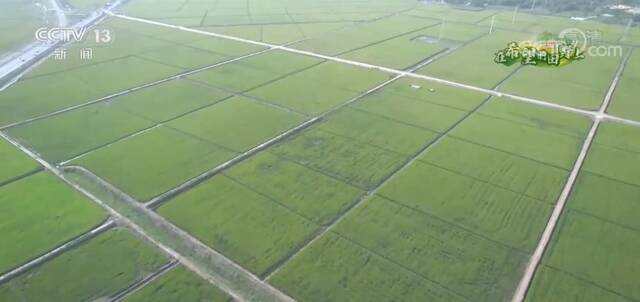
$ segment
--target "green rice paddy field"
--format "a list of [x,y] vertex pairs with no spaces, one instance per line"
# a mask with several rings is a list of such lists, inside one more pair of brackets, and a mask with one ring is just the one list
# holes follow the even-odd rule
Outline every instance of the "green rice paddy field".
[[545,255],[541,274],[537,275],[531,290],[529,301],[559,301],[563,300],[598,301],[633,301],[638,299],[640,293],[633,276],[640,265],[636,256],[640,248],[640,228],[636,218],[639,210],[640,184],[638,180],[639,146],[640,131],[635,128],[612,124],[605,124],[600,131],[569,203],[569,208],[562,221],[552,245]]
[[17,248],[6,248],[1,251],[0,271],[5,272],[66,242],[98,225],[106,219],[105,213],[85,198],[48,173],[42,172],[0,187],[0,211],[3,223],[0,227],[0,232],[6,244],[15,244]]
[[636,50],[631,55],[626,65],[619,85],[614,94],[613,100],[609,108],[608,112],[623,117],[637,120],[640,116],[640,104],[637,102],[638,88],[637,84],[640,79],[640,71],[638,70],[640,65],[640,53]]
[[5,184],[17,178],[39,169],[37,162],[33,161],[26,155],[22,154],[20,150],[5,140],[0,140],[0,155],[3,159],[1,166],[2,168],[0,174],[0,184]]
[[140,290],[123,300],[128,302],[145,301],[164,301],[168,302],[180,300],[193,301],[208,301],[215,302],[232,301],[232,298],[224,292],[214,287],[212,287],[205,281],[183,267],[176,267],[171,270]]
[[57,301],[81,301],[107,298],[147,275],[168,261],[165,256],[124,229],[114,229],[102,234],[83,245],[64,254],[0,286],[0,296],[2,300],[11,301],[21,300],[34,301],[52,300]]
[[[592,21],[579,22],[565,17],[535,15],[495,8],[475,10],[405,0],[341,1],[167,1],[135,0],[117,9],[119,13],[194,29],[291,47],[320,54],[315,56],[110,16],[96,27],[110,30],[115,40],[105,46],[91,37],[68,46],[69,57],[62,61],[47,59],[0,93],[0,131],[55,168],[81,166],[138,202],[136,208],[213,170],[218,172],[171,195],[152,211],[251,275],[252,280],[299,301],[510,301],[578,157],[593,121],[590,114],[569,109],[599,110],[622,63],[626,63],[606,113],[627,120],[626,125],[608,118],[603,121],[527,294],[526,302],[640,301],[638,278],[640,245],[640,154],[640,106],[635,102],[640,69],[640,30]],[[232,301],[243,294],[229,291],[228,281],[194,272],[191,263],[179,263],[143,237],[144,228],[130,229],[121,223],[4,281],[1,275],[97,227],[108,219],[117,219],[4,139],[0,139],[0,231],[4,243],[0,251],[0,301],[106,301],[125,293],[124,301]],[[602,30],[605,46],[622,45],[623,56],[590,56],[562,67],[505,66],[494,63],[494,54],[509,42],[530,39],[545,31],[556,33],[568,27]],[[419,74],[539,100],[553,105],[541,106],[431,81],[339,61],[350,60]],[[105,1],[70,1],[79,11],[90,12]],[[94,60],[81,60],[77,52],[86,47],[94,48]],[[8,19],[0,13],[0,27]]]
[[[484,88],[493,88],[496,86],[516,69],[517,65],[507,66],[500,65],[493,62],[494,53],[505,47],[504,41],[518,41],[526,38],[527,34],[519,32],[503,31],[497,31],[490,35],[486,35],[472,42],[467,44],[448,55],[416,71],[422,74],[446,79],[452,81],[460,82]],[[472,66],[474,68],[466,68]]]
[[620,55],[603,57],[593,56],[572,63],[560,69],[546,68],[523,68],[518,71],[501,86],[499,90],[519,95],[531,97],[577,108],[597,110],[605,96],[620,64],[625,54],[621,52]]
[[[460,299],[483,301],[508,300],[527,256],[532,250],[548,216],[551,206],[563,183],[563,174],[569,173],[550,165],[521,157],[508,161],[508,151],[497,149],[506,147],[487,141],[483,147],[479,142],[467,142],[476,145],[469,148],[453,148],[453,142],[462,143],[453,136],[435,144],[378,190],[375,197],[368,199],[335,227],[333,234],[315,242],[274,276],[274,282],[302,300],[321,300],[324,295],[335,297],[356,297],[363,300],[386,300],[384,293],[376,292],[362,284],[374,279],[377,284],[386,284],[390,265],[395,266],[394,273],[397,280],[414,284],[420,280],[435,287],[429,291],[432,301],[446,301]],[[534,174],[540,175],[517,187],[517,182],[500,184],[500,180],[490,177],[498,172],[511,170],[515,181],[521,174],[524,180]],[[366,270],[380,271],[380,275],[364,272],[359,269],[362,265],[354,260],[352,269],[340,260],[352,257],[372,259]],[[483,153],[501,164],[495,165],[470,156]],[[415,290],[405,289],[399,297],[411,300]],[[542,188],[542,193],[526,193],[527,188]],[[340,251],[333,251],[332,245],[349,245]],[[550,118],[542,113],[530,117],[543,120]],[[517,128],[517,123],[526,124],[515,117],[510,128]],[[440,167],[427,163],[431,159],[445,165]],[[468,159],[467,166],[463,163],[456,167],[461,157]],[[562,125],[568,127],[579,127],[582,121],[577,119],[574,125]],[[468,152],[469,156],[460,156],[455,152]],[[535,128],[546,128],[542,125],[527,130],[533,133]],[[545,192],[557,192],[551,196],[544,196]],[[511,141],[510,146],[520,145],[517,141]],[[576,154],[578,146],[568,152]],[[472,120],[461,123],[462,128]],[[547,179],[543,175],[550,175],[555,178]],[[557,130],[548,129],[549,135]],[[404,283],[396,283],[400,286],[409,286]],[[498,107],[505,104],[491,103]],[[430,288],[422,284],[421,289]],[[334,291],[338,287],[345,291]],[[540,145],[549,144],[541,141]]]

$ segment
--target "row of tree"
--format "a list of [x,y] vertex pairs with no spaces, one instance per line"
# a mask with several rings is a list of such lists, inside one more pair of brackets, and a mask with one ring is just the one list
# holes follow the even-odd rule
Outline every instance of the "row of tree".
[[613,17],[626,17],[627,21],[630,17],[634,17],[640,21],[640,14],[633,15],[628,13],[623,10],[612,10],[608,8],[613,5],[625,5],[633,7],[640,7],[640,0],[443,0],[447,3],[457,5],[478,7],[495,6],[519,7],[529,9],[534,7],[538,10],[542,10],[551,13],[563,13],[567,12],[578,13],[585,16],[608,14],[613,15]]
[[640,0],[443,0],[445,3],[472,8],[483,8],[489,6],[512,7],[518,7],[521,9],[530,9],[534,8],[538,12],[542,12],[552,14],[569,14],[573,16],[581,16],[581,17],[610,15],[604,21],[619,23],[626,23],[629,19],[633,19],[636,26],[640,23],[640,14],[632,14],[624,10],[609,8],[614,5],[624,5],[632,7],[640,8]]

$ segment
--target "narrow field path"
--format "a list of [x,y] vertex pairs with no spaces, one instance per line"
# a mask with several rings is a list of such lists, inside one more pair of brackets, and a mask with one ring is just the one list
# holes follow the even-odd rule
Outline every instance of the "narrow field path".
[[532,282],[534,276],[556,228],[569,198],[588,153],[592,145],[598,129],[606,115],[604,115],[611,101],[613,94],[632,51],[629,51],[621,61],[619,67],[595,117],[592,125],[585,139],[577,159],[574,164],[573,168],[557,201],[550,217],[535,250],[528,263],[523,276],[512,299],[512,302],[523,302]]
[[[71,177],[68,172],[59,169],[0,130],[0,137],[6,140],[43,166],[48,171],[68,185],[75,189],[106,210],[112,218],[130,229],[144,239],[157,247],[172,258],[178,259],[181,264],[212,284],[219,287],[237,300],[244,301],[294,301],[293,299],[267,284],[227,258],[209,248],[182,230],[167,222],[159,215],[104,181],[97,183],[101,188],[107,188],[109,196],[121,198],[128,197],[128,199],[120,199],[116,201],[98,198],[96,190],[88,190],[78,183],[78,179]],[[181,247],[181,253],[165,244],[167,238],[173,235],[172,239],[178,238],[177,244],[172,247]],[[213,273],[222,268],[224,272],[223,278]],[[140,226],[140,222],[148,223],[144,227]],[[237,290],[238,286],[244,287],[242,291]],[[117,211],[114,206],[118,207]]]
[[150,274],[141,280],[133,284],[117,293],[109,298],[109,302],[119,302],[125,300],[129,296],[149,284],[174,268],[179,265],[179,261],[172,259],[170,262],[161,267],[156,271]]
[[268,48],[262,50],[238,57],[202,67],[182,72],[169,77],[123,90],[109,95],[75,105],[64,108],[17,122],[1,126],[0,130],[4,130],[33,122],[62,114],[68,112],[86,107],[91,105],[110,100],[114,98],[126,95],[137,91],[164,83],[197,73],[229,64],[255,56],[265,53],[274,49],[275,48]]
[[[290,136],[303,130],[321,120],[340,109],[345,107],[383,88],[401,78],[403,75],[399,75],[374,87],[343,103],[339,104],[320,114],[315,116],[303,123],[281,134],[270,139],[222,164],[217,167],[198,176],[158,196],[154,198],[145,205],[154,209],[158,207],[163,203],[177,195],[214,176],[236,164],[267,148],[272,145]],[[450,53],[446,51],[436,54],[408,69],[410,70],[416,70],[421,68]]]
[[67,242],[44,254],[35,258],[24,264],[11,270],[0,276],[0,284],[7,282],[31,269],[44,263],[78,246],[84,242],[108,230],[116,225],[116,222],[110,218],[109,219],[97,227]]
[[81,166],[63,167],[62,175],[66,179],[70,179],[75,186],[92,189],[84,190],[93,196],[101,196],[101,202],[118,216],[126,225],[164,251],[173,258],[177,259],[180,263],[206,280],[228,293],[236,299],[242,301],[293,301],[295,300],[260,279],[237,263],[211,248],[185,231],[174,225],[145,205],[131,197],[114,186]]
[[110,15],[128,20],[170,28],[183,31],[201,34],[266,47],[270,47],[289,52],[318,58],[368,69],[377,70],[392,74],[430,81],[458,88],[484,93],[493,96],[527,103],[552,109],[580,114],[592,118],[599,116],[615,122],[622,123],[640,128],[640,121],[631,120],[599,113],[595,111],[586,110],[522,96],[501,92],[494,89],[488,89],[435,77],[409,72],[372,64],[355,61],[293,48],[286,46],[281,46],[263,42],[221,34],[159,22],[151,20],[140,18],[109,12]]
[[[161,126],[167,126],[174,130],[182,132],[180,130],[167,125],[170,122],[181,118],[188,115],[213,106],[216,106],[223,102],[231,100],[236,96],[243,96],[251,101],[292,113],[293,114],[307,118],[310,116],[307,114],[286,108],[279,105],[273,104],[250,95],[246,94],[246,91],[256,88],[255,87],[241,92],[235,92],[229,89],[224,88],[211,85],[202,81],[186,78],[183,80],[211,89],[215,89],[229,94],[230,95],[213,103],[202,106],[176,116],[160,121],[153,121],[154,124],[142,129],[111,141],[95,147],[75,155],[59,163],[58,165],[65,165],[73,161],[110,146],[119,142],[124,141],[145,133]],[[304,71],[320,64],[320,63],[286,74],[264,84],[259,85],[258,87],[280,80],[297,73]],[[218,147],[234,152],[238,152],[236,151],[220,145],[214,144]],[[306,121],[301,124],[304,124],[309,121]]]
[[[437,144],[441,141],[460,124],[490,101],[490,95],[474,108],[467,113],[443,132],[438,134],[434,140],[428,143],[410,157],[399,167],[393,171],[379,182],[373,189],[367,191],[350,207],[346,210],[327,226],[321,228],[321,231],[308,241],[299,249],[291,254],[268,274],[264,279],[268,281],[284,267],[320,238],[329,232],[349,215],[355,209],[361,206],[367,200],[386,184],[393,179],[420,158],[424,154],[429,151],[431,147]],[[435,60],[428,59],[408,69],[407,72],[412,72],[421,68],[433,62]],[[496,89],[514,74],[516,73],[519,68],[517,68],[494,86]],[[406,75],[398,75],[384,85],[389,84],[404,77]]]
[[50,0],[50,3],[52,7],[52,10],[54,10],[56,14],[56,16],[58,20],[58,26],[61,27],[65,27],[69,24],[68,19],[58,0]]

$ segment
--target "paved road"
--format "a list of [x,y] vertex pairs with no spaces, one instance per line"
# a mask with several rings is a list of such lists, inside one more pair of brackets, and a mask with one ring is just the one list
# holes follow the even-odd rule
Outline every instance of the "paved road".
[[[97,176],[90,171],[80,166],[64,167],[64,173],[60,171],[64,180],[69,172],[74,172],[105,190],[114,198],[104,201],[97,199],[96,202],[100,204],[126,225],[172,257],[179,260],[181,264],[231,295],[236,299],[242,301],[278,301],[293,302],[293,299],[257,277],[246,269],[203,243],[198,239],[171,223],[154,211]],[[84,189],[81,185],[74,182],[69,183],[88,196],[95,196]]]
[[60,7],[60,3],[56,0],[50,0],[51,5],[53,10],[55,11],[58,21],[58,26],[61,27],[65,27],[67,26],[69,22],[68,21],[67,16],[63,9]]
[[[22,50],[20,54],[4,61],[0,68],[0,92],[12,84],[25,72],[37,64],[49,54],[58,47],[65,43],[59,42],[42,42],[34,41]],[[102,11],[93,13],[88,17],[71,26],[72,28],[77,29],[85,27],[89,27],[101,21],[105,14],[109,13],[122,3],[118,0],[106,8]],[[59,6],[56,0],[51,0],[51,4],[54,5],[60,23],[67,25],[68,21],[64,12]]]

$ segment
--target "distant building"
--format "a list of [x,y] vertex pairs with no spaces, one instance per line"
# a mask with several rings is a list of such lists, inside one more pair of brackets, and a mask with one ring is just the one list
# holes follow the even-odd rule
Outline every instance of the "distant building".
[[636,8],[632,8],[626,11],[628,12],[628,13],[636,15],[634,14],[640,14],[640,7],[634,7]]
[[589,16],[587,17],[573,17],[569,18],[572,20],[579,21],[585,21],[587,20],[596,18],[596,16]]
[[632,7],[627,5],[617,4],[619,5],[612,5],[608,7],[609,9],[614,10],[627,10],[632,9]]

